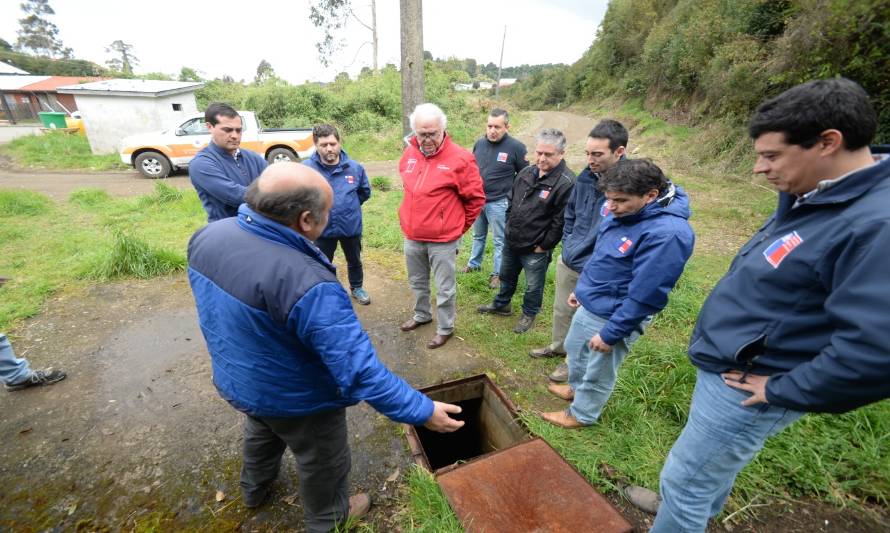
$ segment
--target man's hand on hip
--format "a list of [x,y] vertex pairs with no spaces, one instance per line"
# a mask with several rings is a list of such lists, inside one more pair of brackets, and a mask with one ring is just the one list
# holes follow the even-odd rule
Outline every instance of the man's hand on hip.
[[571,292],[569,296],[568,295],[567,304],[572,308],[577,308],[581,305],[574,292]]
[[430,430],[442,433],[449,433],[455,431],[463,426],[466,422],[449,417],[449,413],[457,414],[462,412],[461,406],[434,401],[434,410],[432,415],[426,422],[424,426]]
[[763,376],[751,374],[745,374],[737,370],[733,370],[722,374],[725,384],[731,387],[751,393],[753,395],[741,402],[741,406],[750,406],[762,403],[768,403],[765,392],[768,376]]

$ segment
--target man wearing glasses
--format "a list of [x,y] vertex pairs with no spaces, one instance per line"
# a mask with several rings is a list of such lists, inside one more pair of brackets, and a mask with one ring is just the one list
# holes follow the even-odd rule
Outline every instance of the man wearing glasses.
[[527,285],[522,305],[522,313],[513,331],[518,334],[530,330],[542,305],[546,274],[551,258],[552,251],[562,238],[565,207],[574,185],[575,175],[567,166],[563,158],[566,142],[564,134],[556,129],[549,128],[543,130],[537,135],[534,156],[536,164],[527,167],[518,173],[508,197],[509,202],[505,234],[506,245],[503,250],[499,274],[500,288],[492,303],[477,307],[479,313],[512,316],[511,300],[516,288],[520,272],[525,269]]
[[207,128],[211,135],[211,142],[195,156],[189,165],[189,176],[208,215],[208,223],[225,218],[236,216],[238,208],[243,201],[247,188],[262,172],[268,166],[263,157],[249,150],[240,148],[242,133],[242,119],[235,109],[225,103],[211,103],[205,112]]
[[437,291],[437,333],[427,344],[427,348],[435,349],[444,345],[453,334],[456,311],[456,287],[455,276],[456,256],[461,236],[471,227],[485,204],[483,183],[473,154],[454,143],[446,132],[447,118],[439,107],[431,103],[417,105],[409,120],[414,134],[410,139],[399,164],[399,170],[404,186],[404,196],[399,211],[400,226],[405,237],[404,251],[409,281],[415,299],[414,316],[399,327],[403,331],[411,331],[432,321],[430,294],[430,273],[434,275]]

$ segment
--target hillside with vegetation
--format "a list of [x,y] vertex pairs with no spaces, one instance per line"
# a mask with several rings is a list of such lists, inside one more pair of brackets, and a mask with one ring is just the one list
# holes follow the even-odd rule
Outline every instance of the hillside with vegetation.
[[725,126],[710,143],[718,155],[734,156],[738,152],[727,138],[745,137],[729,131],[739,127],[758,103],[796,84],[815,78],[842,76],[858,81],[872,97],[880,118],[877,142],[890,143],[890,5],[883,0],[639,0],[612,0],[594,41],[582,58],[570,67],[559,66],[536,73],[507,92],[524,108],[539,108],[615,97],[644,99],[649,110],[669,110],[692,123],[720,123]]

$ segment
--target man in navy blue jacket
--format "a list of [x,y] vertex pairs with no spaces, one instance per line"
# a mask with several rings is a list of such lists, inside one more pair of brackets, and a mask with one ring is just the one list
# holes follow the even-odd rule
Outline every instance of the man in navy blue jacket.
[[379,361],[369,338],[354,313],[349,297],[337,280],[334,267],[311,242],[322,234],[332,205],[333,191],[324,178],[309,167],[292,162],[271,165],[249,189],[237,217],[214,222],[195,233],[188,246],[189,278],[197,306],[200,325],[210,353],[215,387],[223,398],[246,415],[241,480],[244,505],[258,507],[269,497],[285,448],[290,448],[296,457],[307,531],[328,532],[348,517],[366,513],[371,501],[365,493],[348,498],[348,475],[351,464],[344,408],[364,400],[389,418],[443,432],[453,431],[464,425],[447,414],[460,412],[460,407],[432,401],[392,373]]
[[205,112],[205,118],[211,137],[211,142],[195,156],[189,165],[189,176],[208,215],[208,223],[236,215],[247,188],[262,172],[267,166],[266,161],[259,155],[249,150],[240,148],[243,127],[241,118],[235,109],[225,103],[211,103]]
[[748,125],[757,157],[754,169],[779,191],[778,209],[738,253],[727,272],[704,303],[690,341],[689,355],[698,372],[687,424],[671,450],[661,473],[661,502],[652,532],[705,531],[708,519],[721,511],[738,472],[754,457],[768,439],[808,412],[841,413],[890,397],[890,288],[887,255],[890,245],[890,161],[875,162],[868,146],[876,130],[877,116],[863,88],[848,79],[826,79],[801,84],[760,105]]
[[623,161],[601,176],[598,187],[606,197],[609,212],[602,221],[594,249],[568,301],[569,306],[578,308],[565,340],[569,370],[568,385],[552,384],[547,388],[553,394],[572,403],[567,410],[542,414],[545,420],[560,427],[571,429],[595,424],[614,387],[619,367],[653,315],[663,309],[693,250],[694,234],[688,222],[690,214],[688,198],[681,188],[670,183],[659,168],[646,159]]
[[[588,165],[577,177],[565,210],[561,254],[557,261],[553,308],[551,343],[545,347],[530,350],[529,355],[535,358],[565,356],[564,341],[576,309],[568,305],[568,297],[573,291],[582,270],[592,254],[597,237],[600,222],[606,214],[605,196],[597,189],[600,176],[624,158],[629,136],[627,130],[619,121],[603,118],[589,133],[584,147]],[[560,383],[567,381],[568,377],[567,361],[563,361],[549,376],[552,381]]]
[[321,236],[314,242],[332,262],[338,241],[346,258],[351,296],[364,306],[371,303],[370,297],[363,287],[363,268],[361,260],[362,213],[361,205],[371,197],[371,188],[364,167],[350,158],[341,147],[339,131],[331,124],[321,124],[313,127],[313,139],[316,149],[311,158],[303,163],[324,175],[334,192],[334,203],[328,224]]

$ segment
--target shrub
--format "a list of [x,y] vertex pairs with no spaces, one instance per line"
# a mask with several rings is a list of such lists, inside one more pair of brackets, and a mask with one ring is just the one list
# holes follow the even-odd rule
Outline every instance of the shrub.
[[371,184],[372,188],[385,192],[391,190],[392,188],[391,180],[385,176],[375,176],[371,178]]

